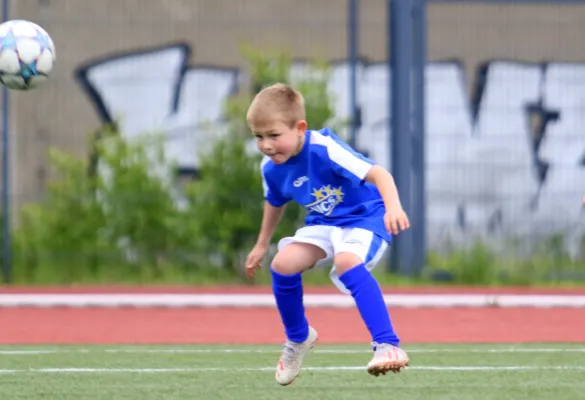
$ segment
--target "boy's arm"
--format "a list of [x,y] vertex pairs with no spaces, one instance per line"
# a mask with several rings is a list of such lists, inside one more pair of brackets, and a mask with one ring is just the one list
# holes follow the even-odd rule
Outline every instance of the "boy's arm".
[[387,231],[395,235],[404,230],[408,229],[410,225],[408,217],[402,208],[397,189],[392,175],[385,169],[378,165],[373,165],[365,176],[365,180],[373,184],[377,187],[384,202],[386,212],[384,216],[384,223]]
[[261,268],[262,261],[267,253],[270,241],[286,207],[286,204],[278,207],[271,205],[267,200],[264,206],[264,210],[260,232],[256,244],[246,259],[245,267],[246,275],[250,278],[254,277],[256,268]]
[[286,208],[286,204],[282,206],[278,207],[273,206],[267,201],[265,201],[262,222],[260,230],[258,237],[257,244],[264,247],[268,247],[268,246],[277,226],[281,219],[283,215]]
[[386,169],[378,165],[373,165],[366,175],[365,180],[373,184],[377,187],[384,202],[386,210],[397,209],[402,209],[402,207],[396,185],[392,176]]
[[275,231],[277,226],[281,219],[286,208],[286,205],[290,199],[288,195],[283,195],[279,190],[278,186],[271,184],[272,180],[268,179],[264,166],[265,167],[268,161],[266,156],[261,164],[262,183],[265,201],[263,214],[260,231],[257,240],[256,244],[246,259],[245,270],[248,277],[253,279],[256,268],[261,268],[262,261],[268,252],[270,241]]

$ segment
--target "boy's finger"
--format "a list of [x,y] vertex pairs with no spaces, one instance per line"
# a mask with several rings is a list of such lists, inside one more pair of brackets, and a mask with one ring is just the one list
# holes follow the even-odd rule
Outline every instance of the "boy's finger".
[[389,221],[385,221],[385,227],[387,231],[387,232],[392,233],[392,228]]
[[392,220],[391,223],[392,231],[396,236],[399,232],[398,227],[398,224],[396,220]]

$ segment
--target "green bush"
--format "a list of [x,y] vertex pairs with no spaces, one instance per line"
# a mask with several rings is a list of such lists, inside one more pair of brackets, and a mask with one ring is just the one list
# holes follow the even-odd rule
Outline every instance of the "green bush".
[[554,235],[539,242],[527,256],[520,256],[519,244],[511,241],[506,252],[498,252],[483,242],[478,241],[468,249],[455,249],[445,254],[438,254],[434,252],[429,252],[428,259],[428,265],[423,273],[423,279],[430,281],[440,281],[451,284],[480,285],[519,285],[523,286],[536,285],[583,285],[585,281],[585,239],[584,237],[581,246],[581,257],[573,257],[568,254],[563,238],[559,235]]
[[153,174],[151,165],[163,163],[161,142],[127,141],[110,130],[104,130],[95,145],[95,158],[100,161],[97,170],[89,173],[92,169],[88,161],[54,149],[50,150],[50,161],[60,177],[48,185],[43,203],[25,205],[22,209],[19,228],[15,235],[15,276],[20,280],[28,282],[37,280],[64,283],[86,280],[119,279],[124,277],[141,278],[159,277],[164,273],[163,268],[173,260],[179,244],[185,245],[188,241],[180,234],[185,230],[179,229],[181,217],[167,179]]

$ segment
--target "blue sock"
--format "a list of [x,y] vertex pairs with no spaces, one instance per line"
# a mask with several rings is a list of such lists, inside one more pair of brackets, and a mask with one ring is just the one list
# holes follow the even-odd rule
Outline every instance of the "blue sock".
[[372,340],[377,343],[389,343],[395,346],[399,346],[399,339],[394,331],[388,310],[385,304],[381,290],[376,280],[366,268],[363,263],[339,275],[341,281],[350,292],[356,304],[360,314],[372,337]]
[[303,302],[303,290],[301,273],[290,275],[283,275],[271,269],[273,291],[282,322],[284,326],[287,339],[294,342],[303,342],[308,338],[309,328],[305,313]]

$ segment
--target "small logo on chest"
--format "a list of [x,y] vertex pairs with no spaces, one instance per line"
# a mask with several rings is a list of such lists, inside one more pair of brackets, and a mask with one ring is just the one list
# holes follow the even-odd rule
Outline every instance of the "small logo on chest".
[[307,176],[303,176],[298,178],[293,182],[293,186],[297,188],[302,186],[304,182],[306,182],[309,180]]
[[344,195],[341,187],[335,188],[331,188],[330,184],[322,187],[319,189],[313,189],[312,197],[314,196],[316,200],[312,203],[305,205],[308,210],[322,214],[326,216],[330,215],[334,210],[338,204],[340,204],[343,200]]

